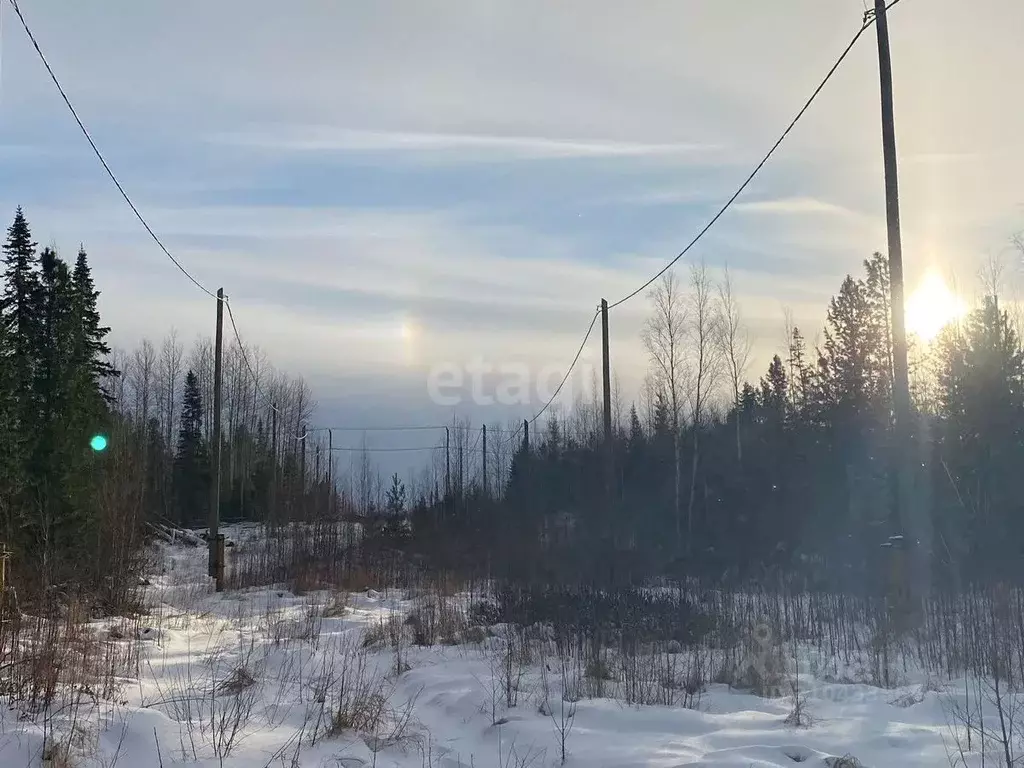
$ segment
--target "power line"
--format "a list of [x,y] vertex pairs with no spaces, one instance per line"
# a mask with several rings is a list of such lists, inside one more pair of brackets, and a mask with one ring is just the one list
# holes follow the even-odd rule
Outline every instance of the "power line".
[[[251,377],[258,396],[262,397],[271,410],[280,415],[281,411],[273,401],[268,393],[260,388],[258,376],[249,361],[245,346],[242,340],[235,321],[229,297],[224,296],[224,305],[227,309],[230,324],[238,345],[239,352],[243,362]],[[322,431],[326,428],[306,427],[301,435],[296,434],[291,437],[296,441],[303,441],[313,432]]]
[[[761,160],[733,194],[711,219],[686,246],[681,252],[641,286],[624,297],[609,305],[609,310],[617,307],[641,293],[666,272],[690,251],[726,212],[765,165],[802,117],[842,63],[866,30],[870,27],[874,20],[865,16],[861,26],[848,45],[790,123]],[[893,0],[893,5],[900,0]]]
[[447,429],[454,431],[469,431],[477,429],[471,425],[451,424],[453,425],[409,425],[387,426],[348,426],[320,427],[319,430],[328,430],[348,432],[377,432],[410,431],[442,430]]
[[372,447],[333,447],[329,450],[333,452],[404,452],[415,451],[440,450],[442,446],[433,446],[394,447],[389,448],[385,447],[378,448]]
[[[417,431],[450,429],[455,431],[473,429],[469,426],[457,425],[410,425],[406,426],[358,427],[345,426],[341,427],[307,427],[302,435],[297,435],[293,438],[298,441],[305,440],[312,432],[335,431],[356,431],[360,432],[377,431]],[[228,318],[238,345],[240,355],[247,370],[252,378],[258,394],[267,401],[271,409],[280,412],[267,393],[261,390],[258,378],[253,367],[249,362],[247,353],[235,320],[229,298],[225,297],[224,304],[228,311]]]
[[[36,52],[82,133],[85,137],[97,158],[123,198],[151,238],[172,263],[197,287],[210,297],[219,300],[215,294],[204,286],[178,261],[163,243],[134,203],[116,176],[92,137],[53,70],[25,18],[16,0],[9,0]],[[259,388],[259,380],[249,360],[235,321],[230,303],[226,295],[223,301],[228,310],[229,319],[240,350],[241,357],[252,378],[258,393],[266,399],[270,398]],[[306,434],[296,437],[297,441],[305,439]],[[278,410],[274,404],[269,403],[272,410]]]
[[[557,388],[553,394],[536,414],[531,418],[526,421],[530,424],[535,423],[540,417],[550,406],[558,396],[579,360],[596,323],[597,319],[600,315],[600,308],[595,313],[575,355],[570,365]],[[522,429],[522,424],[510,435],[508,443],[513,442]]]
[[128,195],[115,175],[84,124],[54,72],[29,26],[16,0],[9,0],[35,50],[66,105],[99,161],[121,195],[152,239],[172,263],[197,287],[210,297],[216,298],[215,294],[200,283],[171,253],[156,234]]
[[239,348],[240,354],[243,361],[253,380],[254,386],[258,395],[264,398],[268,402],[271,409],[280,413],[276,406],[270,399],[269,395],[260,388],[259,379],[248,359],[245,346],[242,340],[235,321],[229,297],[224,296],[224,304],[228,312],[229,321]]
[[[791,122],[757,165],[728,200],[677,256],[637,289],[609,305],[609,309],[617,307],[641,293],[687,254],[717,222],[751,183],[803,116],[848,55],[862,35],[874,22],[874,14],[866,13],[861,27]],[[25,18],[16,0],[9,0],[31,43],[79,128],[114,185],[151,238],[172,263],[197,287],[210,297],[218,297],[198,281],[173,255],[150,226],[115,175],[76,110],[49,63]],[[560,393],[579,360],[596,323],[599,311],[594,315],[577,352],[555,392],[542,407],[527,423],[533,424],[544,414]],[[445,429],[446,425],[419,425],[398,427],[343,427],[306,429],[296,440],[305,440],[310,432],[331,429],[342,431],[403,431]],[[257,393],[269,401],[269,396],[261,390],[258,378],[249,360],[234,318],[230,303],[225,296],[224,301],[242,359],[252,378]],[[354,450],[385,451],[420,450],[433,450],[435,447],[332,449],[337,451]],[[510,437],[510,443],[521,432],[521,426]],[[893,0],[887,6],[888,10],[901,1]],[[458,425],[450,425],[449,429],[469,429]],[[271,402],[269,406],[277,412],[276,405]]]
[[[173,255],[163,243],[131,199],[114,173],[83,122],[53,70],[27,22],[16,0],[9,0],[35,50],[79,128],[109,177],[136,217],[159,248],[184,275],[197,287],[210,297],[220,300],[215,294],[200,283]],[[234,318],[232,308],[226,295],[223,300],[227,309],[230,322],[237,341],[242,359],[252,378],[258,394],[269,400],[269,396],[259,388],[259,380],[249,360]],[[295,440],[304,440],[307,435],[295,436]],[[270,407],[277,412],[276,406],[271,402]]]
[[411,425],[409,426],[380,426],[358,427],[351,426],[329,427],[322,428],[337,431],[364,432],[396,431],[410,431],[433,430],[439,430],[447,428],[456,429],[460,427],[447,427],[444,425]]
[[561,391],[575,366],[579,360],[600,314],[600,310],[596,310],[594,314],[589,326],[579,347],[566,373],[553,394],[544,405],[529,421],[531,424],[537,421],[557,397]]
[[[172,254],[152,228],[128,194],[118,179],[85,125],[56,75],[23,14],[16,0],[9,0],[38,56],[83,135],[107,174],[125,201],[151,238],[172,263],[197,287],[210,297],[217,299],[216,294],[200,283]],[[226,295],[223,300],[235,338],[238,343],[241,358],[252,379],[258,395],[268,402],[271,409],[280,412],[266,392],[261,389],[258,376],[250,362],[233,314],[232,307]],[[327,428],[306,429],[302,435],[296,435],[295,440],[305,440],[311,431],[321,431]],[[432,426],[422,427],[428,429],[445,428]],[[383,428],[367,428],[371,430],[379,430]]]

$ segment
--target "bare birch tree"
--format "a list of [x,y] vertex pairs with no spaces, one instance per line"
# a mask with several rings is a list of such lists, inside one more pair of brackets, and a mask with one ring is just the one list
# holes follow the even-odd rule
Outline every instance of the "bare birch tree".
[[162,342],[158,363],[157,388],[159,399],[158,413],[167,459],[162,469],[162,499],[164,516],[169,518],[173,517],[172,506],[172,458],[175,447],[175,427],[179,411],[180,385],[182,378],[183,348],[173,328]]
[[172,329],[162,342],[159,361],[160,418],[165,443],[169,447],[174,446],[174,427],[178,413],[179,385],[182,377],[183,355],[183,347],[178,338],[177,332]]
[[654,311],[645,323],[640,336],[648,355],[655,384],[667,396],[673,437],[675,476],[675,516],[677,545],[681,539],[681,485],[680,448],[680,420],[686,369],[685,357],[687,309],[681,285],[673,272],[668,270],[648,293]]
[[155,399],[155,381],[157,354],[153,345],[148,339],[144,339],[133,355],[131,369],[131,381],[134,392],[136,420],[148,431],[148,424],[153,412],[153,407]]
[[700,436],[722,368],[722,359],[720,338],[722,324],[718,304],[715,300],[713,284],[705,263],[691,266],[687,335],[693,358],[693,368],[688,396],[692,419],[692,452],[691,477],[687,516],[687,555],[692,554],[692,529],[700,446]]
[[471,477],[473,458],[471,441],[478,439],[479,433],[471,434],[472,428],[468,417],[453,415],[450,440],[451,448],[451,485],[453,495],[459,499],[464,498],[467,488],[467,478]]
[[648,434],[653,434],[654,430],[657,398],[659,390],[657,379],[652,371],[648,370],[644,377],[641,387],[639,396],[640,406],[640,411],[642,422]]
[[721,318],[721,332],[719,336],[721,351],[732,390],[733,404],[735,411],[735,432],[737,461],[742,463],[742,444],[739,414],[742,382],[748,368],[751,351],[751,341],[749,333],[743,322],[741,312],[730,273],[726,267],[721,281],[718,286],[719,310]]
[[370,456],[369,446],[367,435],[363,433],[359,450],[353,458],[352,475],[354,480],[356,503],[361,514],[368,515],[376,512],[375,485],[375,477],[377,473]]
[[492,496],[501,497],[502,489],[507,481],[508,473],[512,455],[511,446],[504,430],[499,422],[492,422],[488,427],[488,457],[487,461],[488,487]]
[[622,386],[618,371],[613,371],[612,376],[612,389],[611,396],[612,418],[612,425],[613,433],[622,433],[626,424],[625,417],[626,412]]

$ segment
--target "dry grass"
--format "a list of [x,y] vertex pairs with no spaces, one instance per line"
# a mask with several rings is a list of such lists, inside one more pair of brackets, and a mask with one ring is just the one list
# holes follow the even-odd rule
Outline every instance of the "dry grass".
[[404,644],[405,623],[399,614],[394,614],[382,619],[377,622],[368,626],[364,632],[362,642],[363,648],[381,648],[391,646],[400,646]]

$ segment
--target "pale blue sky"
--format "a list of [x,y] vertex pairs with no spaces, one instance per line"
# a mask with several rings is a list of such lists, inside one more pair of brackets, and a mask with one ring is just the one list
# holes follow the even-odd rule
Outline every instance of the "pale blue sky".
[[[625,295],[680,249],[772,143],[861,23],[861,0],[795,0],[783,6],[755,0],[419,2],[267,2],[263,0],[73,3],[62,0],[22,0],[23,10],[68,92],[120,178],[172,251],[206,284],[229,292],[246,340],[260,345],[277,364],[310,380],[326,421],[376,423],[444,418],[426,397],[425,371],[438,362],[525,360],[535,366],[568,362],[598,300]],[[1024,225],[1024,116],[1015,85],[1023,66],[1024,5],[1016,0],[943,0],[904,0],[891,14],[906,259],[910,286],[933,264],[970,282],[981,259]],[[758,342],[750,376],[757,377],[780,340],[784,304],[813,339],[832,291],[864,258],[885,246],[874,32],[867,34],[774,160],[693,254],[715,267],[729,263]],[[209,329],[214,307],[154,247],[103,174],[4,3],[0,89],[0,213],[23,203],[38,239],[70,250],[83,240],[92,255],[104,313],[120,346],[176,328],[186,340]],[[647,307],[640,297],[612,315],[616,371],[630,396],[645,368],[638,332]],[[476,409],[473,420],[509,414]]]

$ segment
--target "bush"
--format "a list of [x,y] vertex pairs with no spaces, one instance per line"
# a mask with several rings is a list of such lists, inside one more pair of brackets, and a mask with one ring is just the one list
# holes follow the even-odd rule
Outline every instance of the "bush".
[[431,646],[439,642],[446,645],[454,645],[458,643],[458,638],[467,627],[466,617],[456,602],[448,598],[437,596],[432,596],[421,599],[405,621],[412,629],[414,645]]
[[502,608],[498,603],[492,600],[480,600],[475,602],[470,606],[468,619],[470,623],[485,626],[489,626],[501,622]]
[[323,618],[337,618],[345,615],[350,611],[348,593],[339,592],[335,592],[331,597],[324,607],[321,614]]
[[377,648],[389,646],[398,646],[402,643],[404,632],[403,622],[397,614],[382,619],[378,622],[367,627],[364,633],[362,642],[363,648]]
[[675,592],[654,592],[645,589],[629,588],[613,592],[596,590],[588,587],[507,585],[498,591],[497,605],[499,609],[498,621],[525,626],[541,623],[553,625],[557,634],[572,629],[585,630],[597,637],[614,638],[626,646],[675,640],[682,645],[694,645],[702,641],[718,627],[717,622],[696,607],[687,597]]

